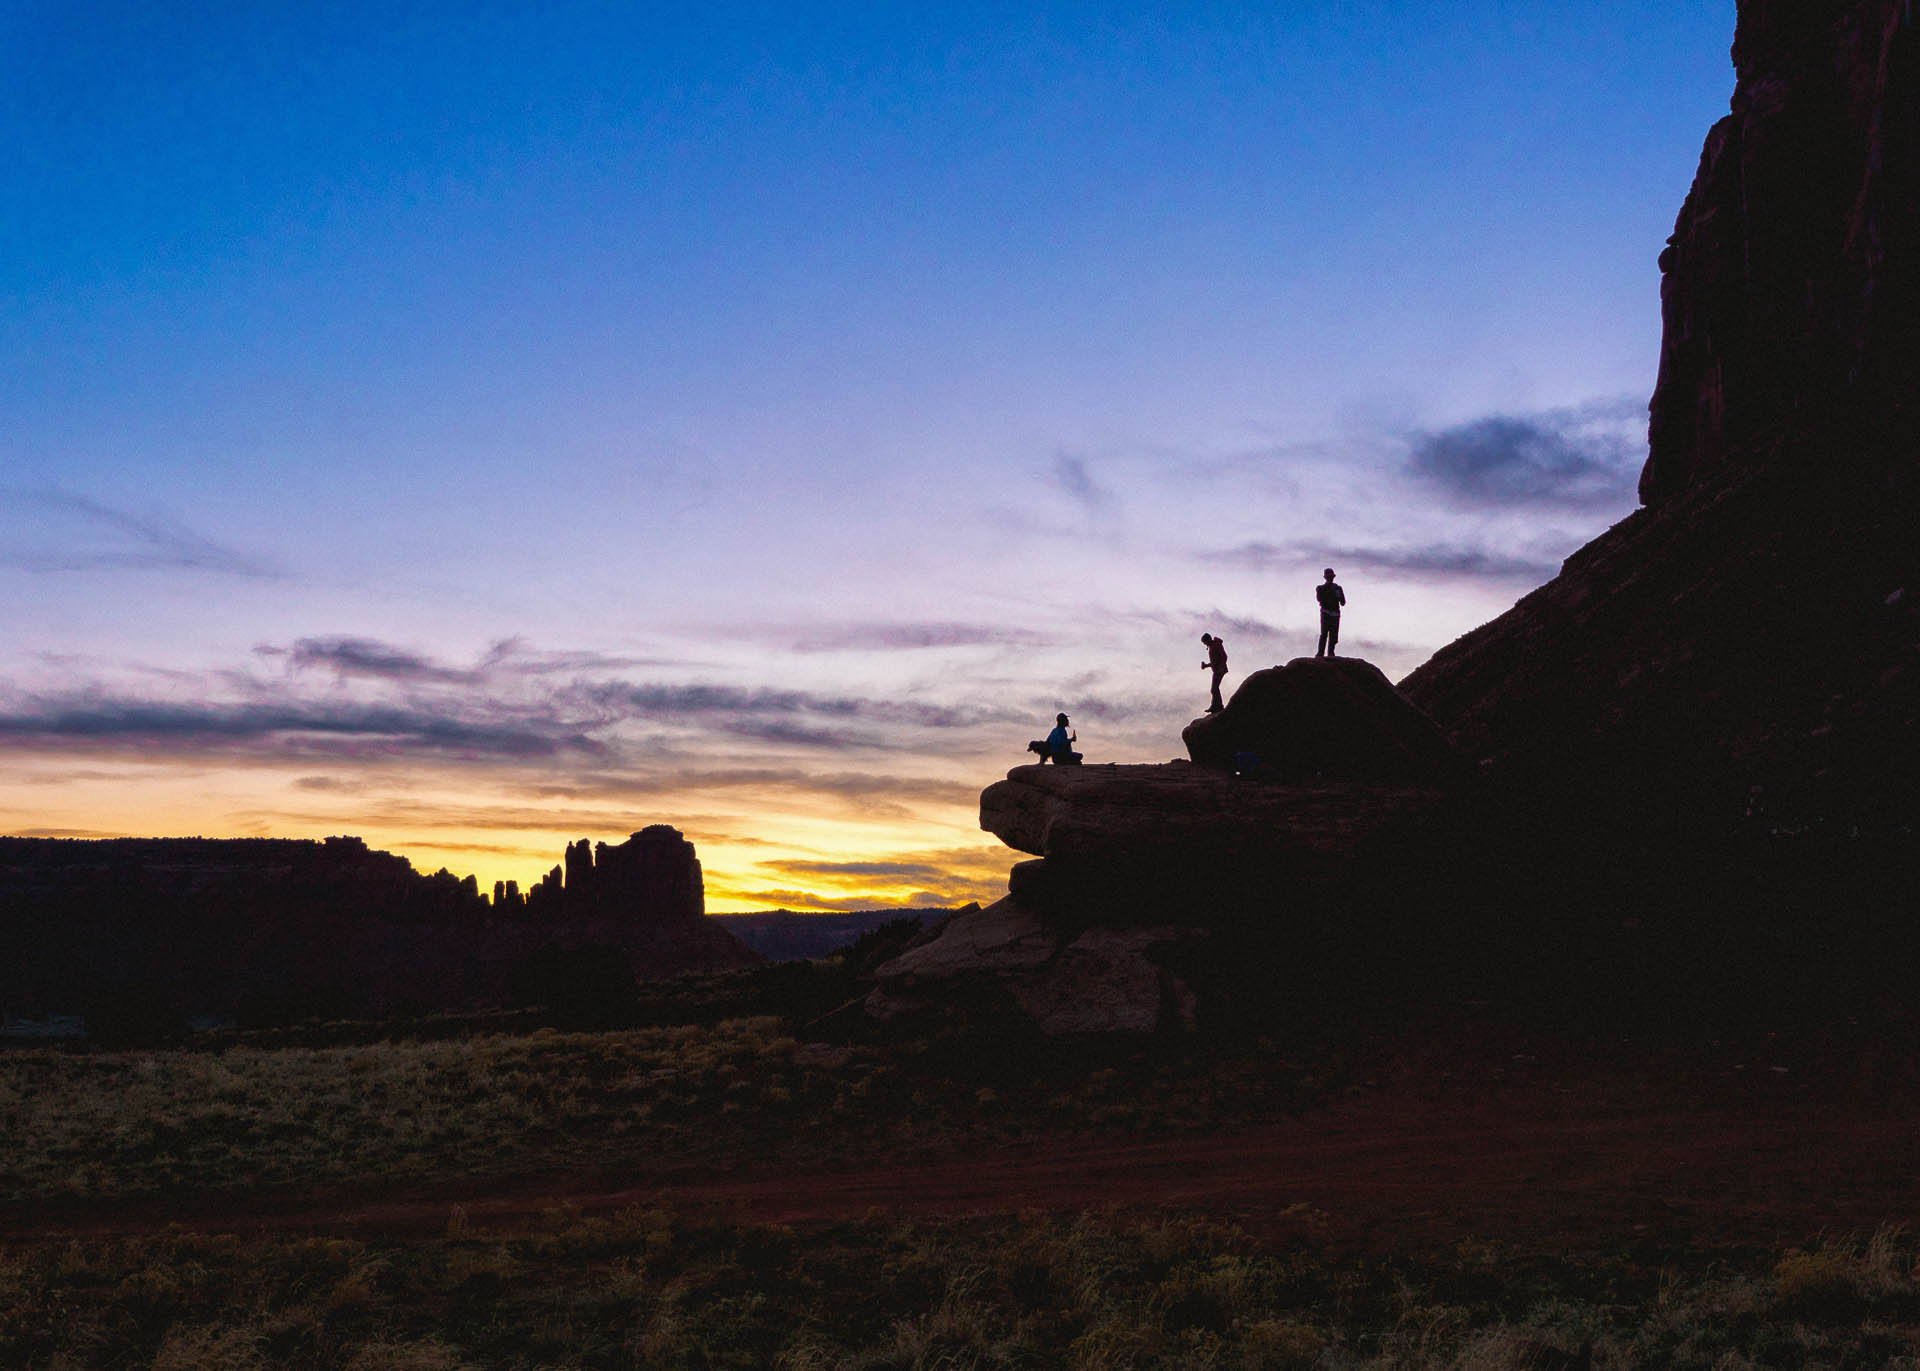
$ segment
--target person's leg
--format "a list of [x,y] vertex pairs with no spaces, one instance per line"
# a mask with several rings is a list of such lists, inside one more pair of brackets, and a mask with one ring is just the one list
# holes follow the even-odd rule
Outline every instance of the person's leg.
[[1340,621],[1340,616],[1336,614],[1331,617],[1328,627],[1327,648],[1327,655],[1330,659],[1335,656],[1339,633]]
[[1211,687],[1210,712],[1221,712],[1224,708],[1220,688],[1220,683],[1223,675],[1217,671],[1212,674]]

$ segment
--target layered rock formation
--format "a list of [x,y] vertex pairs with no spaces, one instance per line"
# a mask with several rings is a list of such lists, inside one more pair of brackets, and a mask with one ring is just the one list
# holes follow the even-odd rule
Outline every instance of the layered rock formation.
[[465,1008],[502,1002],[511,970],[541,949],[608,948],[643,979],[749,965],[759,960],[737,939],[704,919],[701,871],[691,844],[672,828],[656,825],[574,863],[579,886],[536,887],[527,899],[488,903],[472,878],[418,874],[404,858],[368,849],[358,838],[303,840],[130,839],[97,841],[0,838],[0,1008],[18,1016],[74,1011],[104,988],[138,983],[192,1012],[221,1014],[268,1002],[300,1005],[331,1013],[384,1012],[403,1007]]

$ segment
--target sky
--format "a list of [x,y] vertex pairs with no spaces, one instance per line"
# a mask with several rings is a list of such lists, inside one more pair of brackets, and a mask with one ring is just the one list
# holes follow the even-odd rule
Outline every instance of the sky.
[[531,884],[580,836],[608,842],[670,822],[699,846],[711,910],[948,904],[1000,895],[1015,854],[978,829],[977,798],[1066,710],[1088,762],[1166,762],[1207,697],[1200,632],[1224,636],[1236,680],[1313,650],[1319,569],[1334,566],[1349,597],[1341,646],[1397,678],[1555,573],[1562,557],[1632,509],[1660,340],[1658,257],[1732,82],[1733,0],[1493,0],[1134,4],[331,3],[146,5],[0,0],[0,833],[47,835],[361,836],[430,870]]

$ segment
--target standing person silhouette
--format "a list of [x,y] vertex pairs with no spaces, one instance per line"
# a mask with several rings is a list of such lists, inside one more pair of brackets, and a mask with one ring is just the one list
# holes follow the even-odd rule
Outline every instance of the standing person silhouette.
[[1341,609],[1347,601],[1344,591],[1335,581],[1335,572],[1331,567],[1323,571],[1324,581],[1315,590],[1320,609],[1320,632],[1316,658],[1334,658],[1339,634]]
[[1223,708],[1220,686],[1221,680],[1228,670],[1226,653],[1223,640],[1208,633],[1203,632],[1199,639],[1207,646],[1208,658],[1201,663],[1202,669],[1211,669],[1211,698],[1207,713],[1220,713]]

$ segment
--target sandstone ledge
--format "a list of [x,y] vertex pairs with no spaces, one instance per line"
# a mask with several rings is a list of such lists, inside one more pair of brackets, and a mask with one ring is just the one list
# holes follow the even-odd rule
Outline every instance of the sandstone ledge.
[[1050,859],[1096,858],[1124,864],[1177,854],[1183,864],[1195,858],[1249,857],[1347,859],[1382,828],[1438,808],[1445,795],[1439,788],[1342,782],[1313,785],[1270,785],[1185,762],[1075,767],[1020,766],[982,792],[980,826],[1017,850]]

